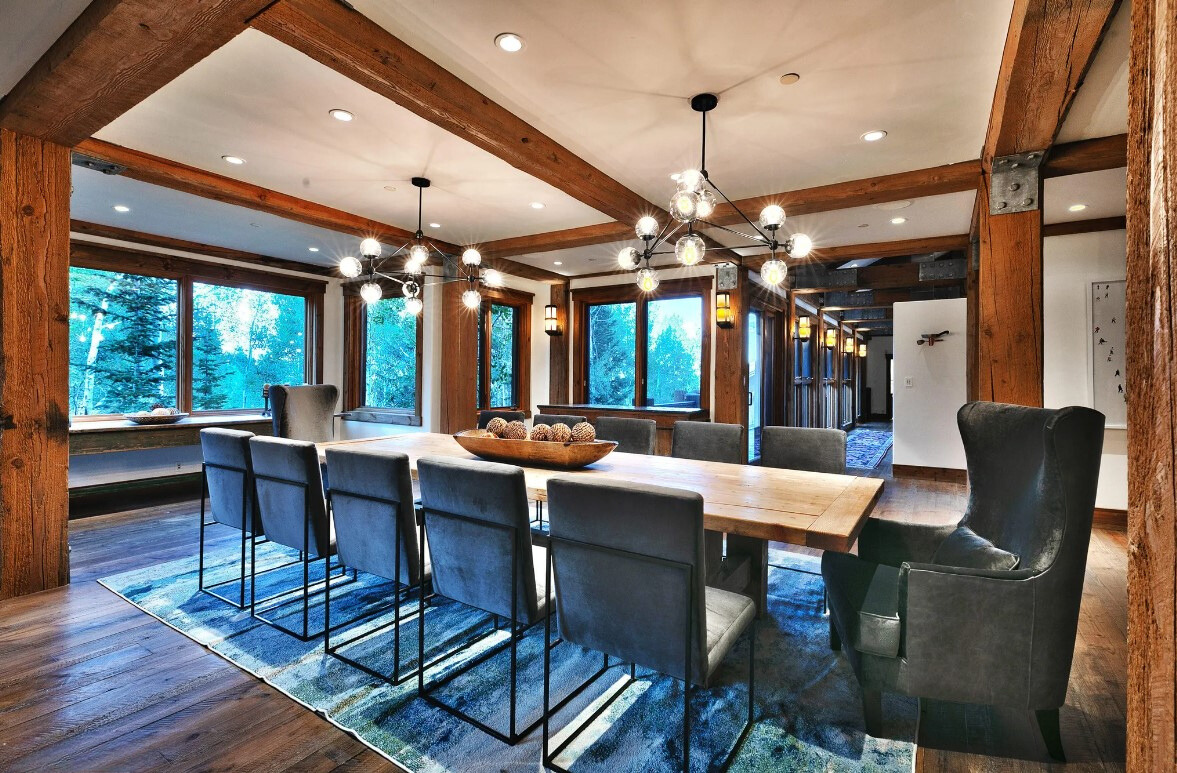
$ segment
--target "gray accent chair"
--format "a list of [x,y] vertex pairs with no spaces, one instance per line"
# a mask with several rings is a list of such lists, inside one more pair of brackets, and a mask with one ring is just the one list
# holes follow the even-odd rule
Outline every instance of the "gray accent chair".
[[508,422],[517,421],[521,422],[525,420],[526,416],[524,411],[500,410],[483,410],[478,413],[477,429],[485,429],[491,420],[495,418],[501,418]]
[[[516,686],[514,682],[518,644],[527,629],[547,616],[544,569],[547,556],[546,548],[532,544],[524,469],[511,465],[464,459],[423,457],[417,461],[423,514],[419,537],[422,553],[427,535],[430,556],[433,593],[494,615],[496,628],[500,617],[506,619],[511,636],[504,642],[426,686],[423,672],[418,669],[418,689],[423,700],[511,745],[539,725],[542,717],[520,732],[516,727]],[[508,733],[500,732],[465,712],[438,699],[432,692],[507,648],[511,659],[510,719]],[[425,662],[426,629],[422,594],[418,662]]]
[[[334,528],[338,558],[342,565],[397,583],[389,604],[335,627],[342,628],[392,609],[393,622],[376,627],[366,626],[364,632],[344,641],[332,641],[330,586],[327,585],[324,646],[326,652],[372,675],[395,684],[415,675],[415,670],[402,677],[400,665],[401,623],[415,616],[402,614],[401,607],[412,591],[418,590],[429,574],[428,549],[422,557],[417,535],[418,516],[415,504],[409,459],[405,453],[377,452],[355,447],[341,446],[327,448],[326,459],[332,482],[327,498]],[[392,674],[379,673],[339,651],[392,625],[394,664]]]
[[266,437],[254,437],[249,440],[253,466],[256,492],[262,525],[269,540],[298,552],[303,571],[301,589],[302,611],[302,633],[266,617],[261,613],[280,609],[292,601],[279,602],[259,612],[254,594],[255,581],[251,583],[251,615],[303,641],[308,641],[323,632],[311,634],[308,629],[309,599],[311,593],[310,564],[320,560],[324,561],[323,578],[329,580],[332,567],[330,559],[335,555],[336,549],[332,526],[323,493],[323,487],[317,451],[314,442]]
[[761,465],[766,467],[838,474],[846,474],[846,433],[838,429],[769,426],[762,429],[761,442]]
[[[755,625],[756,605],[749,597],[704,585],[704,501],[698,493],[643,484],[590,481],[580,478],[560,477],[549,480],[551,577],[560,594],[555,600],[561,639],[631,663],[628,685],[634,682],[636,664],[684,682],[681,750],[684,770],[689,770],[690,700],[693,685],[708,686],[740,635],[749,633],[748,714],[745,726],[725,759],[725,768],[751,727],[754,703]],[[557,749],[549,749],[549,729],[544,725],[544,765],[560,769],[552,762],[588,723],[573,731]]]
[[588,420],[583,416],[552,414],[546,414],[538,413],[533,416],[532,427],[542,423],[550,426],[557,423],[562,423],[570,427]]
[[1064,704],[1074,648],[1102,448],[1104,416],[1082,406],[1051,410],[978,402],[962,406],[957,419],[965,448],[970,486],[967,509],[959,524],[940,527],[872,519],[861,532],[858,557],[826,551],[821,562],[830,606],[831,646],[844,649],[862,687],[867,731],[876,735],[881,721],[881,693],[885,691],[938,700],[1017,707],[1034,710],[1046,747],[1053,758],[1063,760],[1058,708]]
[[746,462],[746,451],[743,441],[743,427],[737,424],[691,421],[679,421],[674,424],[671,457],[696,460],[740,464]]
[[635,454],[652,455],[656,452],[657,424],[654,420],[634,418],[601,416],[596,423],[596,430],[598,439],[610,440],[618,443],[616,451]]
[[322,442],[334,440],[334,415],[338,399],[338,388],[334,385],[324,384],[320,385],[275,385],[271,387],[273,433],[275,437],[314,442]]
[[[255,435],[251,432],[222,428],[206,428],[199,431],[202,451],[202,471],[199,546],[198,589],[241,610],[246,607],[245,596],[248,543],[263,535],[254,489],[253,471],[249,441]],[[219,582],[205,586],[205,536],[206,526],[218,523],[239,530],[241,536],[240,575],[238,579]],[[235,582],[239,583],[238,599],[234,600],[220,594],[215,589]],[[213,520],[206,521],[206,498],[208,502],[208,513]]]

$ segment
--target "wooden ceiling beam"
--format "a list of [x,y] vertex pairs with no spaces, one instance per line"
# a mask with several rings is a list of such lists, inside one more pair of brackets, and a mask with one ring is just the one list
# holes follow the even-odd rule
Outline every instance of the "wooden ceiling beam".
[[1042,233],[1044,237],[1057,236],[1115,230],[1126,230],[1126,216],[1116,216],[1058,223],[1043,226]]
[[872,290],[922,288],[959,285],[962,280],[958,278],[920,281],[920,263],[903,263],[894,265],[869,266],[854,270],[857,274],[857,284],[849,286],[832,282],[824,284],[820,282],[806,286],[793,288],[793,292],[800,294],[811,294],[829,292],[847,292],[864,289]]
[[184,2],[159,2],[155,0],[94,0],[0,102],[0,126],[71,147],[94,134],[245,29],[249,21],[273,0],[188,0]]
[[1106,137],[1060,144],[1052,147],[1041,170],[1042,177],[1054,177],[1120,168],[1126,167],[1127,161],[1127,134],[1121,134]]

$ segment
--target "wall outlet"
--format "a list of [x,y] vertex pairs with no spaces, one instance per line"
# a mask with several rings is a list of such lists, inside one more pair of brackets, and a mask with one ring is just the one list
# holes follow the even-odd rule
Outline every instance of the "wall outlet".
[[914,384],[913,381],[913,377],[907,375],[904,379],[904,388],[913,388]]

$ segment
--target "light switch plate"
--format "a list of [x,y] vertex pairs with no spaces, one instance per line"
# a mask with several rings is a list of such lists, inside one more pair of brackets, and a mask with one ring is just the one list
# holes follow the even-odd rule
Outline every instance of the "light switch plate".
[[904,384],[905,388],[912,388],[914,384],[913,383],[913,379],[910,375],[904,378]]

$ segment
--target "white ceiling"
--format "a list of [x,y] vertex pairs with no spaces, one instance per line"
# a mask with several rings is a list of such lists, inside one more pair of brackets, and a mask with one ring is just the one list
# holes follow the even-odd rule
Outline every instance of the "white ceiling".
[[89,4],[89,0],[3,0],[0,7],[0,95],[6,94],[25,74]]
[[1127,132],[1128,96],[1128,66],[1130,30],[1131,0],[1124,0],[1104,37],[1083,83],[1077,93],[1061,129],[1057,141],[1066,142],[1110,136]]
[[[1046,179],[1044,186],[1043,202],[1044,206],[1043,218],[1046,224],[1126,215],[1126,168],[1108,170]],[[1067,209],[1074,204],[1086,204],[1087,208],[1079,212],[1071,212]]]

